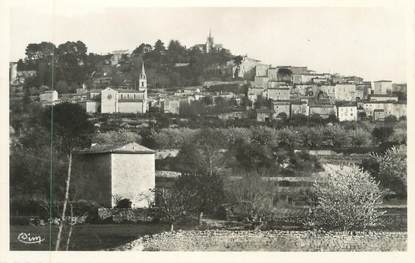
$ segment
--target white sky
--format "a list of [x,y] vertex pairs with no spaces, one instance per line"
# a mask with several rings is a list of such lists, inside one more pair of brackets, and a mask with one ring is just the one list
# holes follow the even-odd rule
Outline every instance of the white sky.
[[119,49],[133,49],[143,42],[153,44],[157,39],[161,39],[167,45],[170,39],[176,39],[186,46],[191,46],[198,43],[204,43],[210,27],[216,43],[221,43],[235,54],[247,54],[251,57],[259,59],[265,64],[306,66],[320,72],[325,72],[360,75],[367,80],[391,79],[395,82],[406,82],[406,26],[405,13],[400,9],[377,7],[287,7],[230,8],[196,7],[191,8],[171,7],[158,8],[150,7],[120,8],[94,5],[93,8],[87,6],[59,5],[53,13],[51,4],[44,8],[22,7],[10,9],[10,60],[23,59],[26,45],[48,40],[58,44],[68,41],[82,40],[88,47],[88,52],[105,53]]

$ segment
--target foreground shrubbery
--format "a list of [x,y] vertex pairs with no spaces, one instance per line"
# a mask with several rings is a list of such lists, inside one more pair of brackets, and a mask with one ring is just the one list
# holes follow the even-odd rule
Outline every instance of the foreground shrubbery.
[[380,223],[380,218],[384,212],[378,210],[377,206],[382,204],[383,193],[380,189],[378,183],[371,177],[369,173],[363,171],[356,166],[344,167],[326,166],[326,170],[320,180],[316,181],[313,187],[313,192],[316,199],[316,205],[313,209],[313,213],[311,222],[314,227],[321,227],[326,229],[357,230],[378,226]]
[[257,250],[276,251],[382,251],[402,251],[406,250],[407,244],[407,234],[400,232],[371,232],[369,233],[359,232],[351,234],[346,232],[337,232],[321,233],[310,231],[242,231],[211,230],[207,231],[189,231],[167,232],[151,236],[145,236],[116,249],[119,250],[171,251],[253,251]]

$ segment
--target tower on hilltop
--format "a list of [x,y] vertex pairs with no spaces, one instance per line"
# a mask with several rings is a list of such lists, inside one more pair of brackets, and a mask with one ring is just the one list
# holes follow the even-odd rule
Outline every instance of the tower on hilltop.
[[214,44],[214,40],[212,36],[211,35],[211,31],[209,28],[209,34],[207,38],[206,45],[206,53],[212,52],[211,51],[213,48]]

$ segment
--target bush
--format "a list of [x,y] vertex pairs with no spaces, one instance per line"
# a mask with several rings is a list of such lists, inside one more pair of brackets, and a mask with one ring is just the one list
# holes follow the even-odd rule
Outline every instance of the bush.
[[127,198],[122,198],[124,199],[119,200],[116,205],[116,208],[131,208],[132,203],[131,200]]
[[374,173],[375,178],[379,181],[382,186],[391,190],[399,196],[406,197],[407,191],[407,161],[406,146],[401,146],[399,147],[393,147],[389,149],[382,155],[376,154],[371,155],[377,162],[379,166],[378,173]]
[[319,227],[326,229],[355,230],[366,229],[378,225],[383,212],[377,210],[376,206],[382,203],[383,193],[373,178],[366,172],[355,166],[339,168],[335,166],[327,166],[326,171],[321,180],[314,183],[313,188],[313,193],[316,199],[316,203],[312,210],[312,214],[310,222],[312,226]]

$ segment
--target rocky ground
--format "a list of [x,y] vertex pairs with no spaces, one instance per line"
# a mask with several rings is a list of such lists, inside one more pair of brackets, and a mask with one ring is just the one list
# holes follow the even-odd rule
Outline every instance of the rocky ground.
[[355,232],[351,233],[341,232],[337,232],[321,233],[313,231],[240,231],[218,230],[207,230],[203,231],[194,230],[190,231],[165,232],[151,236],[145,236],[117,248],[115,250],[163,251],[405,251],[407,248],[407,232]]

